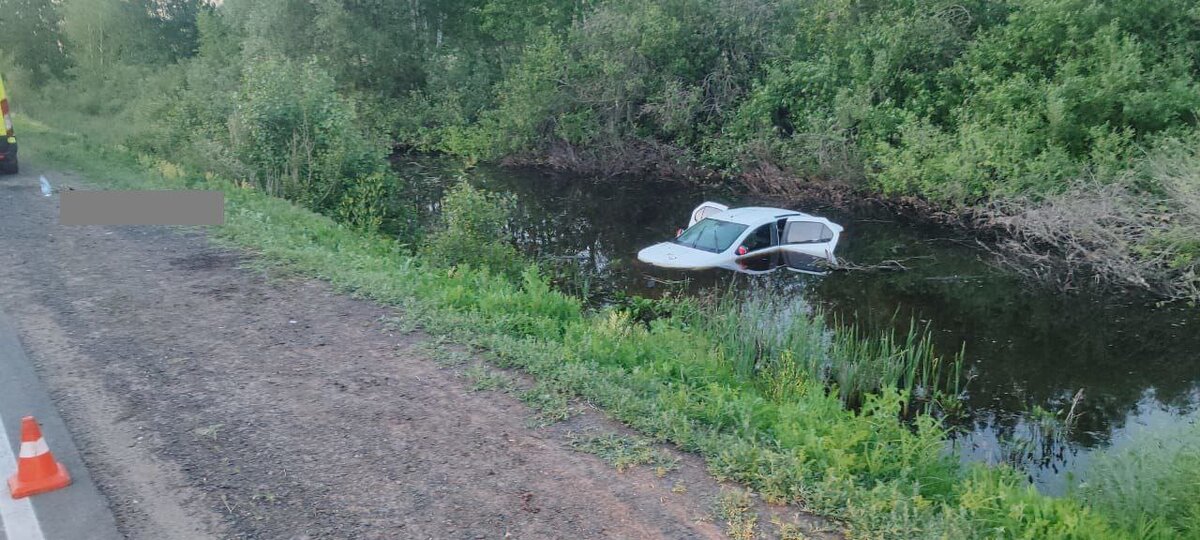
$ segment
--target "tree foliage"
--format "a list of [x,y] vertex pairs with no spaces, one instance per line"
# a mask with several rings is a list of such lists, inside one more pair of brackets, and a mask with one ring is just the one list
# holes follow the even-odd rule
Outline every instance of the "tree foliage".
[[61,14],[58,5],[44,0],[8,0],[0,13],[0,60],[31,73],[33,85],[40,86],[52,78],[62,76],[67,66],[67,60],[59,48],[59,34],[58,27],[61,21]]
[[[71,70],[77,78],[101,79],[119,65],[162,65],[183,61],[219,68],[273,57],[315,66],[332,77],[335,92],[354,99],[363,126],[400,144],[487,159],[519,156],[536,161],[564,153],[588,158],[565,163],[613,162],[612,170],[631,170],[673,160],[735,174],[770,165],[798,179],[862,180],[879,191],[922,195],[950,203],[973,203],[999,196],[1056,194],[1082,176],[1111,177],[1131,168],[1144,146],[1195,131],[1200,99],[1200,9],[1191,1],[1011,0],[998,1],[832,0],[553,0],[539,3],[519,0],[229,0],[215,4],[201,0],[13,0],[0,18],[7,62],[33,73],[38,84]],[[241,82],[217,76],[226,94]],[[194,69],[190,85],[204,86]]]
[[[142,133],[140,143],[155,150],[188,151],[242,176],[275,177],[297,133],[322,148],[374,147],[373,166],[364,167],[361,151],[323,151],[321,159],[346,159],[346,165],[321,165],[322,174],[370,175],[383,165],[381,140],[398,147],[455,154],[471,159],[525,161],[605,173],[717,171],[757,189],[787,192],[814,181],[837,182],[888,194],[921,196],[948,206],[992,205],[1014,200],[1044,202],[1088,183],[1108,184],[1169,209],[1174,192],[1147,164],[1152,149],[1197,139],[1200,104],[1200,6],[1191,0],[546,0],[409,0],[11,0],[0,13],[0,63],[32,86],[54,85],[45,94],[94,115],[118,116]],[[278,114],[291,119],[301,108],[321,117],[335,104],[337,122],[275,132],[253,123]],[[294,109],[246,109],[266,102]],[[1193,252],[1184,244],[1170,244],[1170,252]],[[280,76],[273,85],[262,87],[269,72]]]

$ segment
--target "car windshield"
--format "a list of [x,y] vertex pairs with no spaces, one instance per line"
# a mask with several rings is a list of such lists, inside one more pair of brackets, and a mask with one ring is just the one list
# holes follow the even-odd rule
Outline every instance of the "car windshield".
[[728,249],[737,238],[747,229],[746,225],[723,221],[710,218],[706,218],[684,231],[674,242],[681,245],[709,252],[720,253]]

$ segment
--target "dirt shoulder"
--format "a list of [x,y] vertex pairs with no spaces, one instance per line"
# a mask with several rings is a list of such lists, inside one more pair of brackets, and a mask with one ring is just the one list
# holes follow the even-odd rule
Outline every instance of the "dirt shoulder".
[[[596,456],[571,449],[574,434],[623,431],[593,410],[549,427],[533,428],[531,410],[510,393],[473,390],[471,380],[432,359],[426,335],[400,331],[386,323],[394,311],[336,293],[319,280],[272,278],[243,266],[245,255],[213,246],[201,231],[139,227],[58,227],[57,198],[40,196],[36,171],[17,177],[0,177],[0,304],[16,321],[27,351],[52,394],[102,492],[109,498],[123,533],[132,538],[714,538],[724,536],[726,526],[712,512],[724,488],[708,475],[697,457],[673,452],[681,466],[661,477],[646,465],[620,473]],[[758,510],[792,520],[793,510],[759,506]],[[57,183],[80,184],[58,172],[46,174]],[[759,528],[774,530],[764,512]]]

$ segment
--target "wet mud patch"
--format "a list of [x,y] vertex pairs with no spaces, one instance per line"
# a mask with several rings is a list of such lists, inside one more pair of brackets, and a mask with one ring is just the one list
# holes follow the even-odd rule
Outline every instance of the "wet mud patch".
[[210,250],[172,258],[168,261],[172,266],[180,270],[199,271],[213,271],[231,269],[238,266],[242,258],[238,253],[222,250]]

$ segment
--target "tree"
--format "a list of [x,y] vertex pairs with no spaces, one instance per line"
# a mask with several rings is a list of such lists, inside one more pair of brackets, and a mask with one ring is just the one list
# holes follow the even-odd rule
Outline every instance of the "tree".
[[4,9],[0,10],[0,34],[3,38],[0,49],[14,65],[28,70],[32,75],[34,85],[41,86],[52,78],[62,76],[68,65],[68,60],[61,47],[61,37],[59,33],[60,15],[56,4],[50,0],[6,0]]
[[163,65],[194,55],[198,46],[197,16],[205,4],[202,0],[65,0],[63,4],[63,33],[66,39],[68,54],[83,72],[100,72],[116,64],[143,65]]

